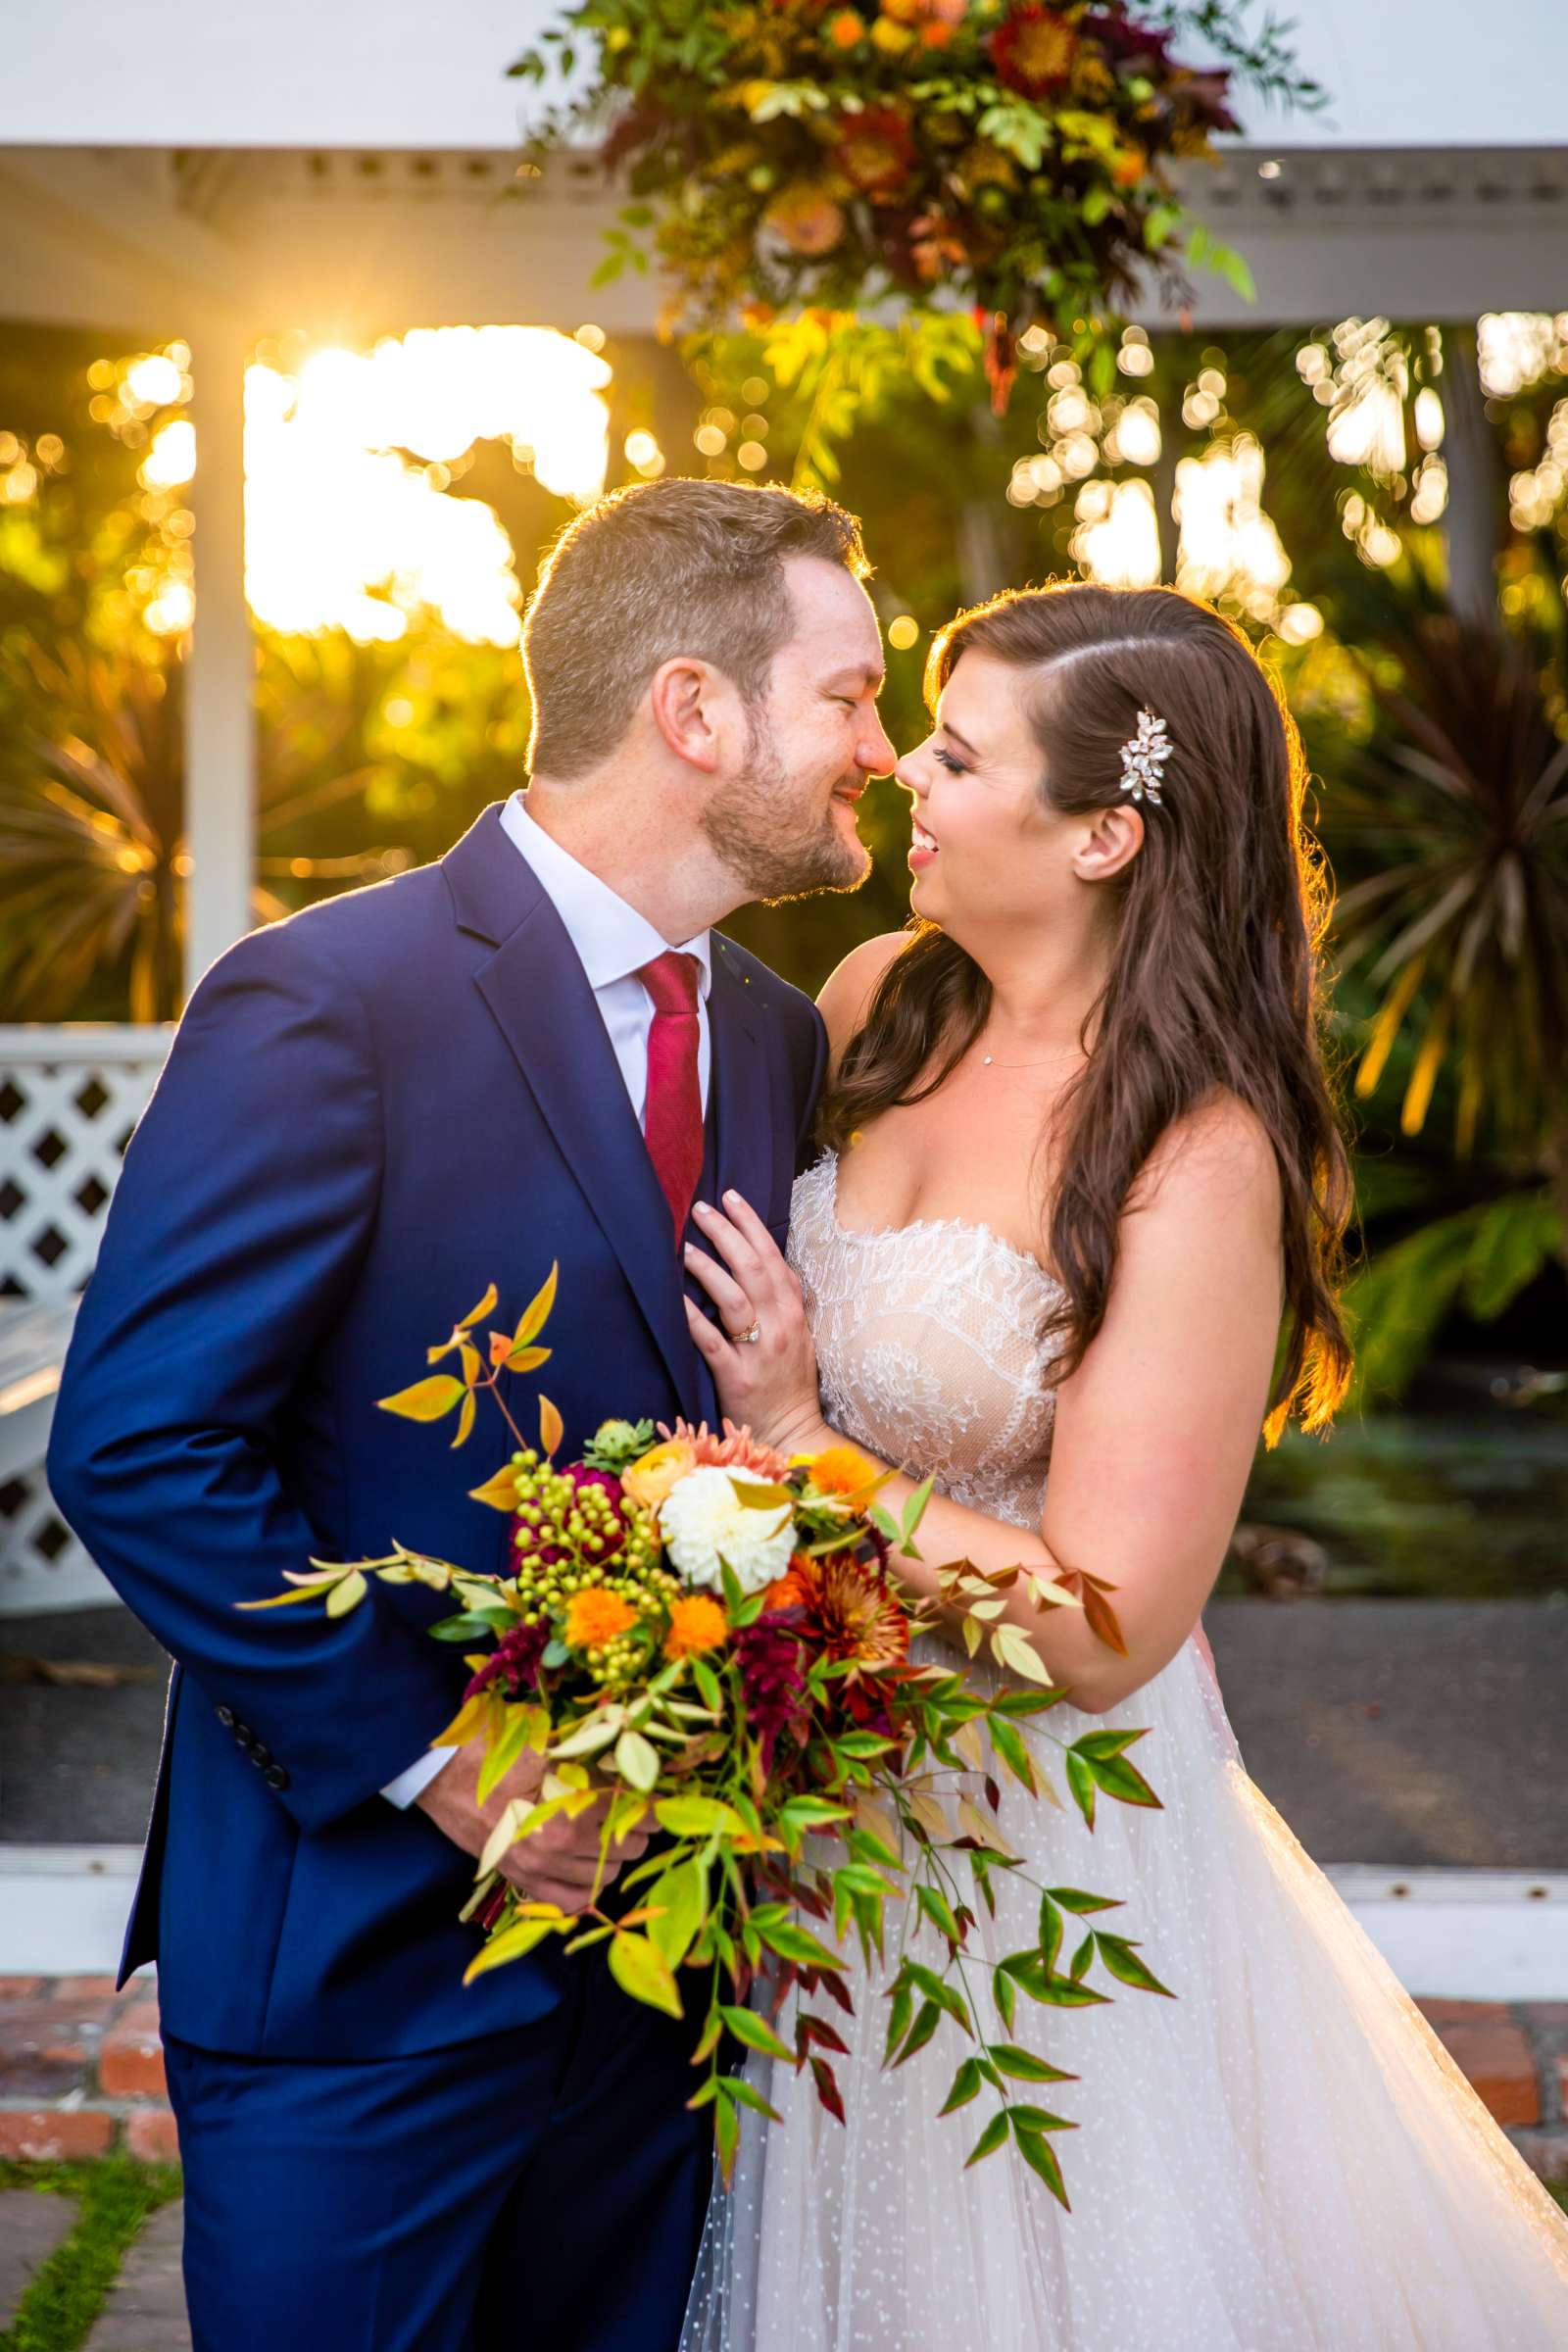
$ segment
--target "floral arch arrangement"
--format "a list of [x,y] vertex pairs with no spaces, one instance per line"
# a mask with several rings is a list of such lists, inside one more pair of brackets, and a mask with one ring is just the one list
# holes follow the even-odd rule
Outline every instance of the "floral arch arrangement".
[[[1297,71],[1282,26],[1267,18],[1254,35],[1242,26],[1251,0],[1198,0],[1197,6],[1121,0],[581,0],[512,70],[534,82],[574,72],[596,47],[597,73],[582,94],[555,107],[536,134],[537,149],[594,134],[607,167],[624,170],[631,194],[595,283],[655,258],[672,284],[664,324],[711,327],[737,317],[754,325],[806,307],[861,315],[892,299],[921,309],[969,305],[985,333],[987,371],[998,407],[1005,405],[1018,332],[1119,307],[1152,279],[1174,307],[1188,296],[1187,268],[1212,268],[1245,285],[1245,266],[1186,211],[1168,172],[1172,161],[1211,154],[1213,133],[1234,129],[1229,81],[1239,72],[1274,100],[1313,109],[1325,94]],[[1222,64],[1182,64],[1174,43],[1191,31]]]

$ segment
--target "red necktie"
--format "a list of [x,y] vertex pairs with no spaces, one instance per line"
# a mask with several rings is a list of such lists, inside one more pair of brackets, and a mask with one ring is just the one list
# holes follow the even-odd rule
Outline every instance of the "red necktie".
[[670,949],[637,973],[655,1006],[649,1037],[644,1130],[650,1155],[672,1215],[675,1245],[679,1249],[702,1174],[705,1146],[699,1064],[698,996],[701,967],[698,957]]

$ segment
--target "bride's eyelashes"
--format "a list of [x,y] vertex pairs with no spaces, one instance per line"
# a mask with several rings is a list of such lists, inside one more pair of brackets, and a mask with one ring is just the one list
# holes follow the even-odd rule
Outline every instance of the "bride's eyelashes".
[[942,767],[952,774],[960,775],[968,772],[964,765],[944,749],[933,745],[933,757]]

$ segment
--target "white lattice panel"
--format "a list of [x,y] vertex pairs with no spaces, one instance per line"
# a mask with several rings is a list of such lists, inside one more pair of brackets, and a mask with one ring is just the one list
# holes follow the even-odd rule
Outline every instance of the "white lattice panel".
[[[74,1300],[92,1271],[104,1219],[127,1144],[163,1065],[171,1033],[163,1028],[33,1027],[0,1027],[0,1316],[9,1300],[62,1308]],[[65,1326],[25,1319],[40,1334],[36,1362],[6,1362],[0,1413],[14,1411],[13,1428],[25,1427],[28,1442],[19,1462],[11,1448],[0,1483],[0,1614],[27,1613],[98,1603],[109,1597],[108,1587],[55,1511],[41,1472],[53,1373],[57,1371]]]

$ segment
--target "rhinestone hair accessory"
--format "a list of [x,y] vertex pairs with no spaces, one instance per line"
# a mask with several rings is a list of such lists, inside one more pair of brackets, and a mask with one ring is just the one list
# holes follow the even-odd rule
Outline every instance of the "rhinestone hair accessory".
[[1145,706],[1138,714],[1138,733],[1121,747],[1122,788],[1136,802],[1142,803],[1146,798],[1155,807],[1161,806],[1161,779],[1163,767],[1173,750],[1163,718]]

